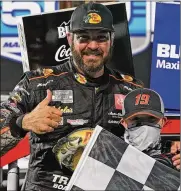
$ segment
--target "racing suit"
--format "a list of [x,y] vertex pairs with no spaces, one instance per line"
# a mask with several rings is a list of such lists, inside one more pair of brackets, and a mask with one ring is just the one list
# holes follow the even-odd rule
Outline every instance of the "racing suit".
[[118,136],[122,136],[124,133],[124,128],[119,123],[122,116],[122,101],[126,94],[133,89],[143,87],[142,82],[130,76],[105,67],[104,71],[104,75],[96,79],[90,79],[77,72],[71,60],[71,59],[62,65],[52,67],[44,69],[40,69],[35,71],[26,72],[11,94],[7,102],[2,103],[1,108],[7,111],[7,116],[4,125],[9,126],[12,135],[19,138],[24,137],[27,132],[21,128],[23,116],[27,113],[32,111],[46,96],[46,90],[49,89],[53,92],[52,101],[49,105],[58,108],[62,111],[62,120],[58,127],[52,132],[40,135],[30,132],[30,149],[31,151],[29,163],[29,168],[27,174],[26,186],[25,187],[27,191],[34,190],[50,191],[55,190],[64,190],[70,178],[78,160],[74,156],[76,153],[80,157],[81,153],[92,133],[93,128],[99,125]]

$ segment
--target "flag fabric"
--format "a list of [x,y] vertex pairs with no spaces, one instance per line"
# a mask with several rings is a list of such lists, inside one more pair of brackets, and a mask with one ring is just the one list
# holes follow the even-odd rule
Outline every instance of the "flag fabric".
[[175,190],[179,190],[180,180],[180,173],[175,170],[168,167],[164,165],[152,158],[138,150],[132,146],[126,143],[121,139],[112,134],[101,127],[97,126],[94,131],[88,144],[85,149],[76,169],[66,189],[67,190],[134,190],[164,190],[168,191]]

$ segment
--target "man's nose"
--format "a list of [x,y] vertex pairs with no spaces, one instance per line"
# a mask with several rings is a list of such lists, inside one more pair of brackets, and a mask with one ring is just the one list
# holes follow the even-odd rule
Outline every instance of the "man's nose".
[[93,40],[89,42],[87,46],[89,46],[87,47],[93,50],[98,49],[99,46],[98,45],[97,41]]

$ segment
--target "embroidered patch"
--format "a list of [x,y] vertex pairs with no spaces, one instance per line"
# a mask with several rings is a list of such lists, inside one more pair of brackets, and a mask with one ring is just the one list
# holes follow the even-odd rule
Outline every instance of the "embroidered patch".
[[128,75],[122,75],[124,74],[121,75],[124,80],[128,82],[134,81],[133,80],[133,78],[132,77]]
[[125,95],[121,94],[114,94],[115,100],[115,108],[119,110],[122,110],[124,98],[125,98]]
[[52,69],[43,69],[43,73],[45,77],[46,76],[54,72],[53,71]]
[[87,79],[82,75],[77,73],[75,75],[76,80],[80,83],[82,84],[86,84],[87,83]]
[[80,119],[67,119],[67,123],[68,123],[72,125],[83,125],[89,122],[87,121],[89,120]]
[[63,103],[73,103],[73,91],[71,90],[53,90],[52,101],[59,101]]
[[85,23],[96,24],[100,23],[102,20],[101,16],[99,14],[95,13],[90,13],[85,17],[84,21]]

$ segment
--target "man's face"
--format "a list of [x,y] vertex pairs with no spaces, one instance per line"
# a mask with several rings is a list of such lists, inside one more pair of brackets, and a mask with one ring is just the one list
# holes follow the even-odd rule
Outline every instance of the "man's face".
[[111,44],[111,40],[110,33],[108,32],[96,30],[90,30],[86,31],[83,31],[75,33],[73,35],[71,46],[73,59],[80,70],[85,74],[91,76],[96,73],[100,71],[104,68],[104,66],[108,61],[111,57],[111,49],[112,51]]

